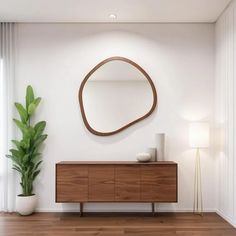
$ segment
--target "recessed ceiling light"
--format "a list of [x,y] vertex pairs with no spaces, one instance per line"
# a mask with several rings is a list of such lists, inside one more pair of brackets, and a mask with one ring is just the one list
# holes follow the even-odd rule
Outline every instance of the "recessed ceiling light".
[[116,19],[117,17],[117,15],[115,14],[110,14],[109,17],[111,19]]

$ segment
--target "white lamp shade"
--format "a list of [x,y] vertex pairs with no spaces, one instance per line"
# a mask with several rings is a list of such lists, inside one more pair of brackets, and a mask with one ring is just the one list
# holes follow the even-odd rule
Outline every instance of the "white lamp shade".
[[190,147],[195,148],[205,148],[209,147],[209,127],[208,123],[202,122],[193,122],[195,123],[191,123],[189,129],[189,143]]

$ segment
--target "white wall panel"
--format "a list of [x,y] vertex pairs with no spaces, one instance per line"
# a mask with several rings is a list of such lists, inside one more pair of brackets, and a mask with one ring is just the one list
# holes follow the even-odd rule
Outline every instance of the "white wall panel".
[[235,79],[236,53],[236,43],[235,45],[236,34],[235,2],[233,2],[216,23],[216,101],[215,112],[217,133],[219,136],[219,142],[216,143],[216,159],[218,162],[218,175],[219,181],[218,192],[218,207],[219,213],[232,223],[235,225],[236,221],[236,210],[235,206],[236,202],[235,188],[236,164],[235,160],[236,134],[236,122],[236,83]]

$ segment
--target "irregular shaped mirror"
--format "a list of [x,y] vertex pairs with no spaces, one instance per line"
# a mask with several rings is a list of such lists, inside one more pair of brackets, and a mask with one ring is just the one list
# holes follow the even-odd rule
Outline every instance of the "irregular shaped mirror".
[[111,135],[121,131],[149,116],[155,109],[157,101],[156,89],[151,79],[145,71],[137,64],[130,60],[122,57],[113,57],[105,60],[100,63],[90,71],[81,84],[79,92],[79,99],[81,111],[84,123],[89,131],[96,135],[105,136]]

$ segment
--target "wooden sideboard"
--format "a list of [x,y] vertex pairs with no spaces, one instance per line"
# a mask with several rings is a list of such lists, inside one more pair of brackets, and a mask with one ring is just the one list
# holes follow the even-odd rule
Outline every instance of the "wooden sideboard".
[[64,161],[56,164],[56,202],[61,203],[76,202],[80,203],[81,213],[82,215],[83,207],[83,203],[88,202],[148,202],[152,203],[152,210],[154,214],[154,202],[177,202],[178,197],[177,182],[177,163],[167,161],[161,162],[149,162],[145,163],[135,162],[84,162]]

